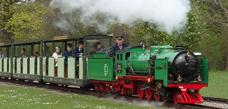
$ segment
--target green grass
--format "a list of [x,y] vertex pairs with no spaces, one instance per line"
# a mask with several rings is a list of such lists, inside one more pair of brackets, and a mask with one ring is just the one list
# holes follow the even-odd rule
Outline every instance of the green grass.
[[[142,107],[131,104],[117,102],[113,100],[103,99],[97,98],[93,96],[81,95],[80,95],[73,93],[67,93],[55,91],[39,88],[31,87],[27,87],[11,85],[0,83],[0,109],[149,109],[149,107]],[[200,93],[204,96],[218,97],[223,98],[227,98],[228,100],[228,72],[210,72],[209,77],[209,87],[207,88],[202,89]]]
[[208,96],[213,97],[225,98],[228,99],[228,71],[213,71],[215,72],[210,72],[209,75],[209,87],[203,89],[199,92],[204,96]]
[[[71,93],[67,93],[54,91],[50,91],[50,90],[31,87],[27,87],[11,85],[0,84],[0,109],[146,109],[146,108],[147,107],[140,107],[135,105],[117,102],[113,101],[114,100],[100,99],[93,96],[79,95]],[[148,109],[150,108],[148,106],[147,109]]]

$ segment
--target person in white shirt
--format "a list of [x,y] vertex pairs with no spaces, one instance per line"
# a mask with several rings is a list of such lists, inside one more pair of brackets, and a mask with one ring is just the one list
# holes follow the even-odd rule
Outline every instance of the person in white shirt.
[[55,46],[55,51],[52,56],[55,60],[55,63],[54,76],[56,76],[57,78],[58,74],[58,69],[57,71],[58,63],[58,58],[61,58],[62,56],[61,48],[57,46],[56,48]]
[[57,46],[56,48],[55,46],[55,51],[52,56],[55,60],[56,65],[57,67],[58,58],[64,57],[62,55],[61,48]]

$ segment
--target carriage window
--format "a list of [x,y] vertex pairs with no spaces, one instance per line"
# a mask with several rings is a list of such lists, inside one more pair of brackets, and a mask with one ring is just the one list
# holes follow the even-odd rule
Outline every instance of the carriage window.
[[54,50],[54,45],[51,43],[45,43],[44,48],[44,55],[48,57],[51,56],[52,56],[52,54]]
[[90,55],[94,53],[104,53],[106,48],[109,48],[110,46],[109,39],[103,39],[99,38],[101,39],[90,39],[86,40],[86,46],[85,51],[87,55]]
[[8,57],[9,55],[9,49],[6,47],[1,47],[0,50],[0,57]]
[[31,48],[30,46],[22,45],[18,45],[16,46],[15,47],[15,53],[16,57],[29,57],[30,56]]

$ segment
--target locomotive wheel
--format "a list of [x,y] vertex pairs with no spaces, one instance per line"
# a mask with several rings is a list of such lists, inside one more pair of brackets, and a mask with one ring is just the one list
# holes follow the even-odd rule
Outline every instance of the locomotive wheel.
[[95,91],[99,92],[100,90],[100,89],[99,85],[95,85]]
[[143,88],[143,85],[139,85],[137,89],[137,94],[140,99],[144,99],[145,95],[145,94],[144,90],[140,90]]
[[154,93],[153,97],[154,95],[154,100],[157,101],[161,101],[161,100],[160,96],[156,93]]
[[153,92],[152,89],[146,89],[145,92],[145,96],[147,100],[147,101],[151,101],[153,96]]
[[125,95],[126,93],[125,89],[123,87],[121,90],[121,95]]

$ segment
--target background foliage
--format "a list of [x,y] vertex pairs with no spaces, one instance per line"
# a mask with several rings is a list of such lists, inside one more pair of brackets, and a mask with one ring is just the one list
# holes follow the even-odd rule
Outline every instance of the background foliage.
[[[132,26],[124,24],[116,23],[108,24],[107,34],[122,35],[127,36],[129,44],[136,44],[140,41],[142,41],[149,45],[164,44],[169,44],[174,46],[181,45],[185,46],[187,50],[194,51],[200,51],[209,58],[210,65],[210,69],[228,70],[228,0],[191,0],[191,5],[192,9],[188,15],[188,24],[181,31],[177,31],[172,34],[168,34],[159,30],[156,24],[147,23],[149,22],[138,21]],[[69,30],[60,29],[53,25],[54,21],[56,21],[59,16],[64,16],[65,21],[70,20],[67,16],[70,15],[63,15],[57,10],[50,9],[48,5],[49,5],[50,0],[37,0],[33,2],[35,0],[27,0],[23,1],[17,0],[0,0],[0,32],[7,33],[9,39],[13,41],[22,41],[42,39],[51,38],[54,36],[64,35],[68,35],[73,37],[82,36],[88,34],[96,34],[100,33],[97,29],[99,22],[105,22],[105,15],[98,13],[94,18],[98,21],[88,25],[83,24],[80,20],[80,16],[79,15],[80,11],[76,11],[69,16],[74,17],[73,21],[73,30],[69,31]]]

